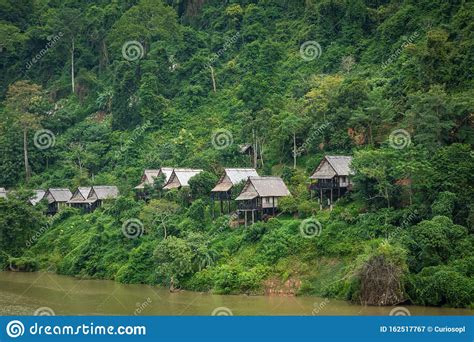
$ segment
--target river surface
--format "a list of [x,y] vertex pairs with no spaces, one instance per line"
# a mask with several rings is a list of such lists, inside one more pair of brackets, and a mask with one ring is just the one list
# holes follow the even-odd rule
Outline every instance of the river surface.
[[[33,315],[35,311],[39,314],[74,315],[209,315],[213,314],[254,315],[388,315],[394,307],[365,307],[338,300],[315,297],[253,296],[237,295],[220,295],[183,291],[171,293],[166,289],[154,286],[142,285],[127,285],[105,280],[86,280],[40,272],[34,273],[0,272],[0,315]],[[406,306],[398,311],[408,310],[411,315],[474,315],[474,310],[411,306]]]

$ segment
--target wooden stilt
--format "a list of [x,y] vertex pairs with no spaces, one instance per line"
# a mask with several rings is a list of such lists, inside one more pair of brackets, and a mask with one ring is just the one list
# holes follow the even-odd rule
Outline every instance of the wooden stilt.
[[330,209],[332,212],[333,204],[333,190],[331,187],[330,194]]
[[215,216],[215,205],[214,196],[212,193],[211,198],[211,207],[212,217],[214,220]]
[[320,188],[320,210],[322,210],[323,201],[322,188]]

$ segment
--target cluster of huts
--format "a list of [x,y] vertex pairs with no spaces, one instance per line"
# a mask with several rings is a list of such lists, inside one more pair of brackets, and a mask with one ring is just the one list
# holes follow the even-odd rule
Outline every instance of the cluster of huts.
[[[246,225],[276,214],[278,210],[279,200],[283,197],[291,195],[285,183],[280,177],[268,176],[260,176],[255,168],[225,168],[218,182],[211,191],[211,198],[220,202],[220,211],[230,213],[232,209],[232,200],[236,186],[243,183],[243,187],[235,198],[237,205],[236,213],[239,223],[242,218]],[[322,208],[327,200],[327,205],[331,208],[334,201],[352,188],[351,177],[353,173],[350,167],[352,156],[325,156],[310,177],[312,181],[310,188],[311,192],[316,195]],[[163,167],[159,169],[144,171],[140,184],[134,188],[138,197],[145,198],[146,187],[154,187],[156,178],[163,177],[163,190],[176,189],[189,186],[189,180],[204,170],[196,169]]]
[[[43,200],[47,201],[47,207],[46,214],[53,215],[57,213],[60,209],[68,206],[82,209],[85,212],[91,212],[102,205],[104,201],[112,200],[118,197],[119,191],[116,186],[93,186],[91,187],[79,187],[73,193],[67,188],[50,188],[46,190],[39,189],[33,190],[34,194],[29,200],[29,203],[34,206]],[[0,188],[0,198],[7,198],[7,192],[4,188]]]
[[[234,197],[237,204],[236,212],[239,223],[242,218],[245,225],[277,214],[280,198],[292,195],[281,177],[269,176],[260,176],[255,168],[225,168],[218,182],[211,191],[211,198],[220,202],[220,209],[222,213],[232,211],[232,198]],[[321,208],[327,199],[328,206],[332,208],[333,201],[346,193],[352,188],[351,177],[353,173],[350,167],[352,156],[325,156],[310,177],[312,181],[310,187],[311,193],[317,195]],[[101,206],[104,201],[110,200],[118,197],[119,191],[116,186],[93,186],[91,187],[79,187],[73,194],[67,188],[51,188],[47,190],[35,190],[35,194],[30,200],[31,205],[35,205],[43,199],[47,199],[48,205],[47,213],[53,215],[63,207],[68,206],[82,209],[86,212],[90,212]],[[147,189],[156,185],[155,180],[159,178],[163,180],[162,189],[167,190],[189,187],[189,180],[203,171],[202,169],[162,167],[163,168],[145,170],[142,176],[141,181],[134,189],[138,198],[146,198]],[[238,195],[234,192],[238,184],[244,184]],[[6,190],[0,187],[0,197],[6,197]]]

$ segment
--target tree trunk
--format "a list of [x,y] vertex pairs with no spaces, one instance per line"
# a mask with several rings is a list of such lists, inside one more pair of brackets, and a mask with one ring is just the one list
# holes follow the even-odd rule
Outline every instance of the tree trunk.
[[24,158],[25,170],[25,174],[26,182],[28,182],[30,178],[31,174],[30,173],[29,162],[28,157],[27,134],[27,130],[25,127],[23,130],[23,144]]
[[209,66],[211,71],[211,76],[213,88],[213,91],[216,92],[216,83],[215,79],[214,68],[211,66]]
[[368,127],[369,129],[369,145],[372,146],[373,144],[373,136],[372,131],[372,127],[369,123]]
[[296,154],[296,135],[294,132],[293,137],[293,160],[294,158],[293,168],[296,169],[296,157],[297,159]]
[[254,168],[257,168],[257,151],[256,134],[255,129],[253,129],[253,164]]
[[75,87],[74,70],[74,56],[75,46],[74,39],[72,40],[71,57],[71,79],[72,93],[76,92],[75,91]]

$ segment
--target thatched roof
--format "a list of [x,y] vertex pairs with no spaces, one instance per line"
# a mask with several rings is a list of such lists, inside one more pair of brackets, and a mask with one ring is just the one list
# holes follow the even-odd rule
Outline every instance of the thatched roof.
[[113,199],[118,197],[119,193],[118,187],[116,186],[93,186],[91,191],[88,197],[88,199],[96,199],[100,200]]
[[350,167],[352,160],[352,156],[325,156],[313,173],[310,178],[313,179],[330,179],[336,176],[347,176],[355,174]]
[[29,202],[34,206],[40,202],[44,197],[46,193],[46,191],[41,189],[36,189],[38,190],[34,190],[34,194],[35,193],[31,198],[30,196]]
[[67,202],[70,203],[80,203],[86,201],[90,194],[92,189],[92,187],[79,187],[73,194],[73,195],[69,201]]
[[166,184],[169,180],[174,169],[170,167],[163,167],[159,169],[149,169],[145,170],[141,180],[141,183],[133,189],[144,189],[145,185],[153,185],[155,180],[155,178],[159,177],[160,175],[164,175],[165,177],[164,183]]
[[169,180],[168,181],[163,188],[164,189],[170,189],[177,188],[185,186],[189,186],[188,181],[193,177],[203,171],[202,169],[179,168],[175,168],[172,173]]
[[47,199],[49,203],[58,202],[66,202],[70,200],[72,196],[72,194],[70,190],[66,188],[50,188],[46,191],[45,196],[47,197],[51,197]]
[[0,198],[7,198],[7,193],[6,189],[2,187],[1,189],[0,187]]
[[286,185],[280,177],[249,177],[246,184],[244,188],[236,200],[248,200],[252,199],[256,197],[282,197],[291,195]]
[[215,187],[210,191],[217,192],[228,191],[235,185],[243,181],[247,181],[248,177],[254,176],[258,177],[259,176],[256,170],[252,168],[225,168],[224,173]]

